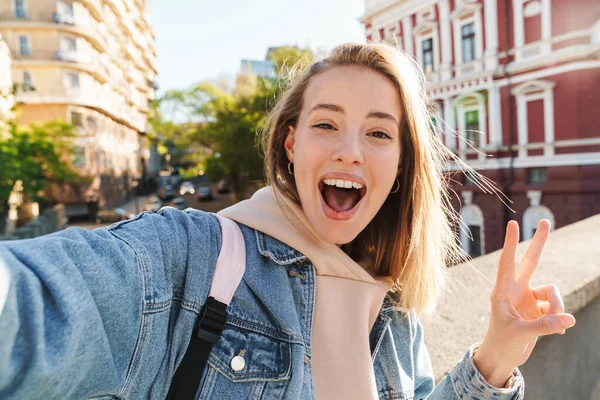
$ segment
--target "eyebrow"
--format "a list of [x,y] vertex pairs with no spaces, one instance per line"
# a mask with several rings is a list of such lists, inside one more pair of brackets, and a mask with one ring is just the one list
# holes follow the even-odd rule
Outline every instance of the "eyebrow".
[[[327,103],[319,103],[312,107],[308,114],[309,115],[314,112],[318,110],[327,110],[340,113],[345,115],[345,111],[343,107],[339,105],[335,104]],[[371,111],[367,114],[366,118],[373,118],[380,119],[389,120],[393,122],[397,125],[399,125],[399,121],[393,116],[391,114],[379,111]]]

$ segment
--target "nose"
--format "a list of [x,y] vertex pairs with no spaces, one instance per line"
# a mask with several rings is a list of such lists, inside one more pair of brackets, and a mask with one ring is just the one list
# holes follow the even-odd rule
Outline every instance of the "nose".
[[342,162],[345,166],[360,165],[364,163],[364,156],[359,133],[348,133],[344,135],[340,135],[340,139],[337,147],[333,155],[333,161],[338,162]]

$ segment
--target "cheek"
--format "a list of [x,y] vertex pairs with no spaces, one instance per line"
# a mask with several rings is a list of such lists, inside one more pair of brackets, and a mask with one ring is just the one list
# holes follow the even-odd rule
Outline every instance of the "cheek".
[[377,149],[368,156],[370,168],[370,172],[377,186],[385,185],[393,183],[397,175],[398,167],[400,158],[400,154],[399,150],[393,149]]

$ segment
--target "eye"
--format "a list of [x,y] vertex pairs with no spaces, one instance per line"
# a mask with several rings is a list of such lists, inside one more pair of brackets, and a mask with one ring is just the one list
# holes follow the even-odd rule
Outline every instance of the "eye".
[[326,123],[321,123],[313,125],[313,128],[328,130],[332,130],[335,129],[332,124]]
[[372,132],[369,132],[368,135],[379,139],[391,139],[391,136],[386,133],[382,131],[376,131]]

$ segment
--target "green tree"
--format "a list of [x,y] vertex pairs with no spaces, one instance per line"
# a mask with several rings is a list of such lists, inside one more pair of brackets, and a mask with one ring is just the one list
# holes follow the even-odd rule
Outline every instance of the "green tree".
[[72,126],[62,122],[55,121],[40,125],[32,125],[28,127],[19,127],[13,122],[8,122],[9,132],[8,137],[0,142],[0,215],[3,221],[8,208],[8,198],[16,181],[20,179],[23,183],[23,194],[26,199],[33,201],[41,201],[45,199],[44,192],[46,185],[53,183],[65,184],[72,183],[79,183],[84,180],[63,158],[65,154],[70,154],[71,150]]
[[228,177],[232,184],[232,188],[238,200],[244,199],[249,182],[256,180],[263,180],[263,163],[257,143],[257,134],[264,126],[268,113],[280,91],[280,85],[278,81],[258,78],[254,91],[236,96],[219,91],[209,85],[203,84],[195,88],[210,96],[208,100],[196,111],[205,118],[206,122],[198,128],[195,137],[200,141],[209,143],[213,153],[204,159],[202,164],[210,175],[223,174]]
[[[23,183],[23,195],[27,201],[41,201],[45,199],[44,192],[46,186],[53,183],[66,184],[82,183],[85,179],[76,172],[65,159],[65,155],[73,154],[71,141],[74,136],[72,125],[59,121],[52,121],[41,125],[19,126],[13,118],[0,124],[0,227],[3,226],[8,208],[8,198],[16,181],[20,179]],[[9,94],[0,94],[3,98],[9,95],[15,95],[19,87],[15,85]],[[17,111],[17,104],[12,108],[13,116]]]
[[274,63],[277,76],[286,78],[296,69],[302,71],[308,67],[313,61],[313,52],[309,49],[301,49],[295,46],[281,46],[283,47],[272,48],[267,55],[267,58]]

